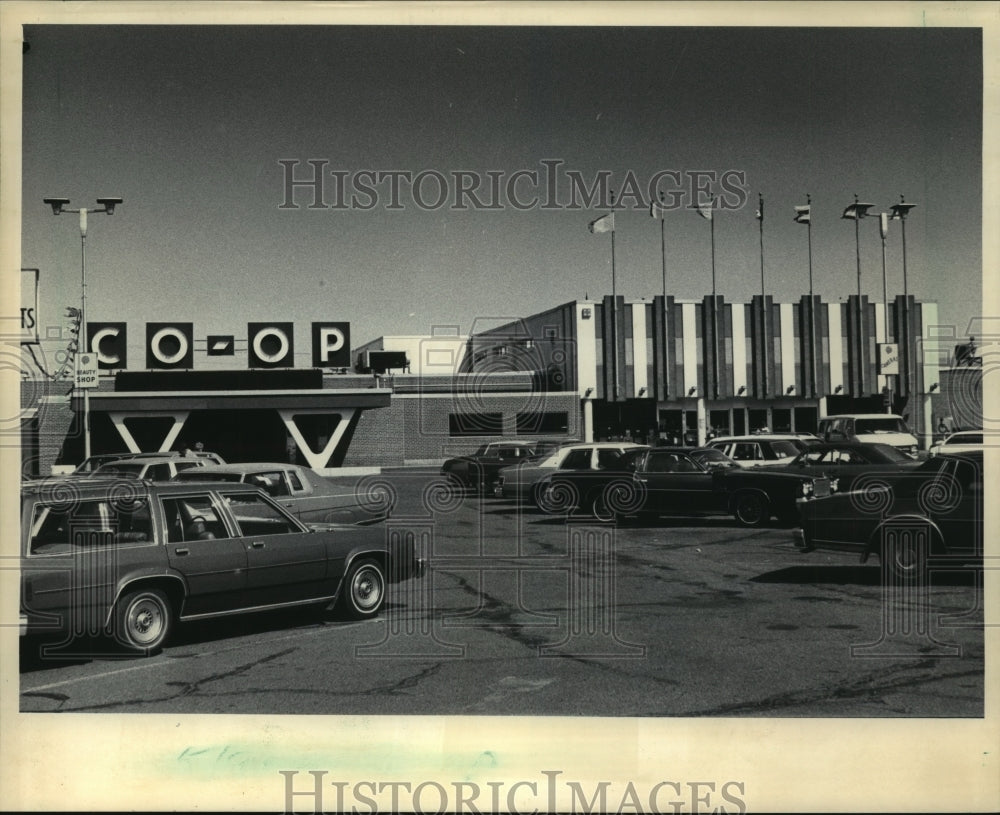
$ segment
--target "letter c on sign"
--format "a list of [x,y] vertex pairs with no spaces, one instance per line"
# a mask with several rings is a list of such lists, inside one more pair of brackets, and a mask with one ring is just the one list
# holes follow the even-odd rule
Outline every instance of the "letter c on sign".
[[[187,339],[183,333],[176,328],[169,327],[158,330],[153,336],[150,342],[150,349],[153,355],[161,362],[166,365],[171,365],[183,359],[188,352],[188,344]],[[168,336],[175,338],[178,343],[178,350],[173,354],[166,354],[161,351],[160,346],[161,341]]]
[[320,328],[320,351],[324,362],[328,361],[331,353],[338,351],[344,346],[345,338],[343,332],[337,328]]
[[119,329],[109,327],[96,331],[91,338],[91,348],[97,355],[99,361],[105,365],[114,365],[120,362],[120,357],[117,355],[106,355],[101,350],[101,343],[107,337],[116,338],[119,334]]
[[[258,358],[267,363],[272,364],[280,362],[287,356],[289,349],[289,340],[286,334],[281,330],[274,327],[270,327],[262,330],[257,333],[253,340],[253,349]],[[264,350],[263,345],[263,339],[268,336],[273,336],[277,338],[279,343],[279,350],[275,353],[269,353]]]

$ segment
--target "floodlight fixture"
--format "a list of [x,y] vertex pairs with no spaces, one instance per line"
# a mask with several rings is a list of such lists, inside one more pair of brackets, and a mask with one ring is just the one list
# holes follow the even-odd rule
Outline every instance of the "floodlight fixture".
[[43,202],[51,206],[54,215],[58,215],[62,213],[63,209],[70,203],[70,199],[58,197],[49,197],[43,199]]

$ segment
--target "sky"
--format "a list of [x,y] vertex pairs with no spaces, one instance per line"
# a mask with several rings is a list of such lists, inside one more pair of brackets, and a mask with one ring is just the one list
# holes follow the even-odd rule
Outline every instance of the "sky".
[[[830,302],[858,291],[854,223],[840,217],[856,194],[879,212],[904,198],[916,204],[906,223],[907,289],[920,300],[939,302],[939,320],[963,336],[981,308],[983,34],[976,28],[467,27],[463,26],[131,26],[29,25],[23,65],[22,266],[40,268],[42,326],[64,324],[63,307],[80,301],[80,243],[75,214],[54,218],[42,197],[61,196],[91,208],[102,195],[124,198],[113,216],[91,215],[87,241],[88,320],[128,322],[131,360],[141,360],[145,321],[193,321],[196,342],[211,333],[246,337],[247,321],[294,321],[297,356],[309,359],[308,326],[311,321],[350,321],[354,347],[382,335],[429,334],[440,326],[457,326],[459,333],[612,291],[612,236],[587,231],[610,203],[571,196],[574,175],[589,190],[601,176],[622,199],[614,221],[614,283],[617,293],[634,299],[661,294],[664,258],[669,295],[698,300],[712,288],[712,226],[690,206],[713,195],[730,207],[714,214],[716,287],[727,299],[742,301],[761,291],[761,232],[754,210],[763,195],[764,290],[779,300],[796,300],[809,289],[808,228],[793,221],[794,208],[811,196],[813,290]],[[881,302],[883,281],[878,218],[860,222],[862,292]],[[893,221],[885,244],[889,296],[903,291],[901,225]],[[649,186],[658,176],[676,203],[659,222],[648,214]],[[285,182],[307,179],[322,168],[323,193]],[[476,181],[480,206],[458,194],[461,179]]]

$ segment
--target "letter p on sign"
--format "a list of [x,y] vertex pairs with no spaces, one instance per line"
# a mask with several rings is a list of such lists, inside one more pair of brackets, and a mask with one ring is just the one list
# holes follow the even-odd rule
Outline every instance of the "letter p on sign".
[[312,323],[312,354],[314,367],[346,368],[350,366],[350,324],[346,322]]

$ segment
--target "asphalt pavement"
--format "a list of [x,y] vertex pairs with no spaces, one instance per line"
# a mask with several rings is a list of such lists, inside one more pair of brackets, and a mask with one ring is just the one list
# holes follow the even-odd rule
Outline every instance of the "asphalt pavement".
[[23,711],[194,713],[517,715],[664,717],[774,716],[798,717],[980,717],[984,708],[983,618],[979,580],[970,574],[935,573],[926,592],[886,586],[876,559],[862,566],[851,556],[795,550],[789,528],[740,529],[728,518],[680,518],[653,525],[609,526],[546,516],[515,502],[445,493],[433,472],[426,469],[355,478],[350,484],[392,491],[397,505],[390,526],[413,533],[430,567],[426,576],[393,587],[380,619],[357,623],[326,613],[282,611],[182,624],[171,643],[151,658],[132,658],[99,641],[22,640],[19,708]]

